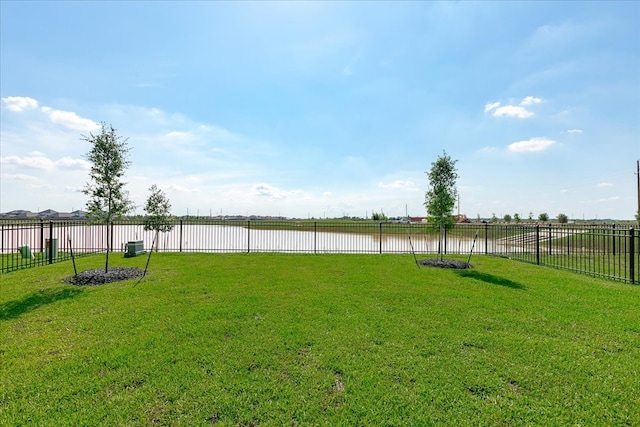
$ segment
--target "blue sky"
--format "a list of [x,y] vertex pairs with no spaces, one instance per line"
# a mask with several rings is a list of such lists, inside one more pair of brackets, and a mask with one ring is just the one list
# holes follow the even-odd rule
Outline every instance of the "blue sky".
[[131,166],[126,176],[128,190],[140,214],[150,186],[155,183],[168,194],[175,214],[246,214],[306,217],[366,216],[381,210],[390,216],[424,216],[424,195],[429,183],[425,173],[443,150],[458,162],[460,211],[471,217],[564,213],[570,217],[632,219],[637,207],[635,167],[640,155],[640,2],[24,2],[0,1],[1,190],[0,213],[16,209],[68,211],[85,208],[86,196],[79,191],[88,180],[87,143],[80,138],[107,122],[129,141]]

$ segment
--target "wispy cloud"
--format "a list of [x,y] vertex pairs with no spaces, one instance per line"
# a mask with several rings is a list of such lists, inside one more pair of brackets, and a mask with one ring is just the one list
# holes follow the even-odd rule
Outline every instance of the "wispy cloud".
[[570,129],[566,131],[566,133],[573,134],[579,134],[583,133],[583,130],[579,129]]
[[68,157],[64,157],[54,162],[55,166],[65,169],[72,169],[87,170],[91,167],[90,163],[86,160]]
[[99,124],[89,119],[81,117],[74,112],[53,109],[45,106],[40,109],[45,113],[53,123],[59,124],[74,130],[83,131],[94,131],[100,128]]
[[595,186],[598,188],[606,188],[615,186],[611,183],[603,182],[604,183],[599,183]]
[[23,174],[2,174],[1,173],[0,178],[3,182],[12,181],[20,182],[33,183],[37,182],[38,180],[37,178],[29,175]]
[[501,107],[496,108],[493,114],[494,117],[513,117],[523,119],[529,117],[533,115],[533,113],[527,110],[521,106],[510,105],[506,105]]
[[417,189],[416,185],[413,181],[407,180],[395,180],[395,181],[388,183],[379,182],[379,187],[385,189],[398,189],[415,190]]
[[488,103],[485,105],[484,112],[488,112],[500,106],[501,104],[501,102],[497,101],[499,102]]
[[[93,131],[99,129],[100,125],[92,120],[80,116],[75,112],[59,110],[46,106],[41,106],[40,111],[46,115],[52,123],[58,124],[73,130],[84,131]],[[2,102],[6,108],[10,111],[19,113],[28,110],[33,110],[38,108],[39,104],[37,100],[29,97],[13,96],[2,98]]]
[[11,166],[16,166],[22,168],[34,169],[47,170],[51,170],[54,166],[54,162],[47,158],[43,156],[27,156],[23,157],[15,156],[8,156],[0,158],[0,164]]
[[20,112],[24,110],[33,109],[38,108],[38,103],[35,99],[28,97],[11,96],[9,97],[2,98],[2,102],[8,110],[15,112]]
[[520,105],[522,106],[526,106],[530,105],[539,104],[543,101],[541,100],[543,99],[531,96],[527,96],[521,101]]
[[543,151],[549,148],[556,143],[556,141],[543,137],[536,137],[528,140],[515,142],[508,146],[508,150],[512,152],[538,152]]
[[303,198],[307,196],[307,193],[302,190],[288,190],[282,189],[272,185],[265,183],[260,183],[253,186],[253,194],[260,198],[264,198],[274,200],[280,200],[290,198]]
[[486,113],[493,111],[492,115],[495,117],[513,117],[523,119],[533,116],[535,113],[524,107],[528,107],[542,103],[542,99],[537,97],[527,96],[518,104],[512,104],[502,105],[500,101],[485,104],[484,111]]

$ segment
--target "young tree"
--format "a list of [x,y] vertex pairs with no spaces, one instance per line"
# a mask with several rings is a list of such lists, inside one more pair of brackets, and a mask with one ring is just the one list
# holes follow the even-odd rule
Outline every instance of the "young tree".
[[516,223],[520,223],[521,221],[521,219],[519,213],[515,213],[513,218]]
[[509,214],[505,214],[503,218],[503,219],[506,223],[510,223],[512,219],[511,215]]
[[[438,226],[440,238],[440,244],[442,244],[442,233],[448,229],[452,228],[456,221],[452,215],[458,194],[456,184],[458,176],[455,164],[457,161],[452,159],[443,150],[443,155],[437,158],[437,160],[431,164],[431,170],[427,172],[430,185],[425,197],[425,204],[429,220]],[[441,261],[443,257],[443,252],[441,249],[440,253]]]
[[[144,209],[146,216],[144,220],[144,231],[155,231],[154,241],[157,252],[158,244],[158,237],[160,232],[167,232],[172,230],[174,226],[174,218],[170,213],[171,204],[163,191],[154,184],[148,189],[151,193],[147,199]],[[153,242],[152,244],[144,270],[143,276],[146,276],[146,274],[153,249]]]
[[549,217],[547,213],[540,213],[538,216],[538,220],[541,222],[545,222],[549,221]]
[[128,138],[124,139],[116,134],[115,129],[102,123],[100,133],[96,135],[90,133],[88,137],[83,135],[81,139],[90,143],[92,147],[85,157],[91,164],[90,175],[91,182],[87,183],[82,191],[89,196],[86,206],[89,219],[94,222],[106,224],[106,251],[105,272],[108,272],[109,262],[109,254],[112,248],[111,224],[113,220],[119,218],[129,212],[133,206],[128,197],[128,192],[124,189],[125,185],[123,181],[124,174],[130,163],[127,158],[130,149],[127,144]]
[[145,204],[144,211],[146,212],[146,216],[144,220],[144,230],[147,231],[151,230],[156,232],[154,241],[157,240],[159,232],[167,232],[172,230],[174,226],[174,218],[170,213],[171,205],[165,193],[154,184],[149,188],[150,194]]
[[565,214],[561,213],[557,215],[557,219],[558,223],[563,224],[569,223],[568,222],[568,216]]

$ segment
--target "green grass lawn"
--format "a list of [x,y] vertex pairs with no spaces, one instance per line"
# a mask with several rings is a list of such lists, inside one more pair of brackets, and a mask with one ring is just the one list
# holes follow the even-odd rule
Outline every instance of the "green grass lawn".
[[[218,426],[281,425],[640,425],[640,287],[498,258],[473,257],[474,270],[417,269],[410,255],[153,254],[146,279],[80,288],[60,283],[74,271],[68,262],[0,275],[0,425],[214,425]],[[145,257],[125,258],[113,256],[111,265],[144,267]],[[79,270],[102,266],[103,255],[78,259]]]

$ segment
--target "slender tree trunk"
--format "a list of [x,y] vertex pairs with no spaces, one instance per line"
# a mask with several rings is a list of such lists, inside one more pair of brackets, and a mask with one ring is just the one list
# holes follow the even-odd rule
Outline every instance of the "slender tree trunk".
[[105,269],[105,273],[108,273],[109,256],[110,248],[110,224],[108,220],[106,226],[107,230],[106,237],[107,235],[106,248],[106,254]]
[[439,247],[440,261],[443,261],[444,248],[443,235],[443,231],[442,233],[443,228],[441,224],[439,227]]

